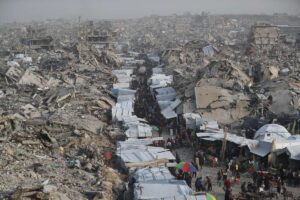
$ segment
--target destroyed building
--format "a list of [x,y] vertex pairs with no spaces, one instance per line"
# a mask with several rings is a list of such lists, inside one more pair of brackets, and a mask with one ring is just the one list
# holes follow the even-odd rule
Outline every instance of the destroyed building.
[[[86,41],[91,44],[93,44],[96,48],[101,49],[112,49],[116,47],[115,37],[117,33],[115,31],[111,31],[109,28],[110,26],[106,22],[104,27],[100,26],[101,28],[101,30],[98,26],[94,25],[93,21],[88,21],[90,22],[83,27],[87,30],[80,30],[85,33]],[[103,29],[105,27],[108,29]]]
[[249,38],[250,42],[251,42],[256,46],[261,49],[270,49],[278,44],[279,40],[279,30],[276,26],[270,25],[256,25],[252,27],[251,30]]
[[53,45],[51,44],[53,40],[54,39],[50,36],[45,36],[47,37],[28,38],[22,38],[21,41],[22,44],[29,46],[29,48],[34,49],[49,49],[53,48]]
[[48,35],[46,29],[41,28],[39,29],[35,29],[30,26],[26,28],[26,34],[27,36],[20,39],[21,44],[28,46],[31,49],[44,49],[49,50],[54,48],[53,43],[53,37],[50,35]]
[[86,38],[89,43],[94,44],[97,48],[104,49],[110,49],[115,48],[116,44],[113,40],[112,34],[108,32],[103,32],[101,33],[97,31],[92,31],[94,32],[86,37],[88,38]]

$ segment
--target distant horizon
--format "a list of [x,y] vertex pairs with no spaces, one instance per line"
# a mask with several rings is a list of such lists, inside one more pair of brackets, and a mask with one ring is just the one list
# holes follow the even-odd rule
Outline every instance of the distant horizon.
[[[154,16],[163,17],[169,17],[175,15],[179,16],[183,16],[186,15],[187,12],[184,13],[175,13],[166,15],[154,14],[136,17],[120,18],[86,18],[79,15],[77,16],[72,17],[72,16],[67,17],[53,18],[38,19],[32,20],[18,21],[2,22],[2,24],[0,20],[0,25],[3,25],[15,23],[24,24],[34,22],[39,22],[48,21],[46,20],[54,21],[63,19],[68,21],[77,20],[78,20],[79,17],[81,17],[81,21],[91,21],[89,20],[96,21],[110,21],[129,20],[136,20],[140,19]],[[290,17],[298,17],[300,20],[300,15],[292,15],[285,13],[264,14],[237,14],[223,13],[225,14],[219,13],[217,14],[213,13],[209,13],[209,15],[218,16],[227,16],[225,15],[232,16],[275,16],[276,14],[281,15],[286,15]],[[201,15],[201,13],[189,13],[192,15]]]
[[0,0],[0,24],[15,22],[20,22],[41,21],[49,19],[54,20],[63,18],[70,19],[77,19],[80,15],[83,19],[104,20],[111,20],[134,19],[146,17],[154,15],[163,16],[178,15],[182,15],[186,13],[196,14],[200,14],[203,12],[208,12],[213,15],[263,15],[286,14],[293,16],[300,16],[300,0],[220,0],[134,0]]

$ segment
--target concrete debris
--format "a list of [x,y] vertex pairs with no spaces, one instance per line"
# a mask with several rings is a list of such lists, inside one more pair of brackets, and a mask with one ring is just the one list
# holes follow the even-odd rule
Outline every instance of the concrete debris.
[[9,65],[7,66],[11,66],[6,73],[6,76],[14,81],[20,80],[18,79],[21,78],[22,74],[23,76],[24,70],[18,65]]
[[[118,20],[98,20],[94,21],[57,19],[37,22],[4,24],[0,26],[0,193],[0,199],[121,199],[126,196],[124,182],[133,169],[151,167],[151,170],[136,171],[135,174],[152,173],[156,176],[169,176],[163,180],[142,181],[129,184],[129,193],[133,195],[127,198],[136,200],[148,198],[197,199],[192,190],[184,180],[175,180],[166,171],[166,167],[174,168],[176,158],[171,151],[176,142],[197,149],[197,136],[207,143],[223,140],[226,134],[229,142],[248,148],[249,153],[263,157],[269,154],[288,155],[282,164],[289,163],[286,167],[299,169],[299,141],[296,135],[274,141],[255,141],[254,134],[261,125],[272,122],[283,125],[289,133],[300,134],[300,77],[299,65],[300,61],[299,17],[284,15],[212,15],[204,12],[200,14],[191,14],[164,16],[153,16],[136,19]],[[153,191],[163,188],[173,193],[164,196],[165,192],[160,190],[153,196]],[[227,127],[233,132],[227,134]]]
[[45,85],[45,81],[46,81],[43,77],[38,75],[30,69],[27,69],[23,75],[18,82],[19,84],[24,85],[34,85],[38,87],[43,88]]
[[[7,44],[12,47],[8,57],[0,57],[0,80],[1,84],[0,91],[0,133],[0,142],[1,152],[0,167],[2,171],[0,178],[4,184],[0,184],[0,199],[84,199],[98,198],[107,199],[116,199],[119,194],[117,188],[122,182],[122,177],[117,172],[113,172],[114,180],[109,177],[112,173],[108,174],[109,167],[104,165],[104,154],[108,151],[113,152],[114,146],[108,133],[110,118],[108,114],[115,103],[109,89],[113,84],[114,78],[112,72],[113,68],[122,66],[123,60],[115,51],[104,49],[98,50],[92,45],[84,41],[78,41],[77,37],[71,42],[63,32],[57,35],[50,30],[60,44],[52,42],[53,38],[40,36],[41,32],[35,31],[31,28],[24,28],[34,36],[27,38],[23,38],[17,46],[13,43]],[[22,35],[14,35],[13,40],[21,39]],[[65,26],[60,26],[59,30],[63,31]],[[72,31],[67,31],[70,37],[72,37]],[[16,50],[11,50],[18,46],[22,49]]]
[[248,108],[250,99],[242,93],[233,93],[232,91],[218,87],[214,86],[201,86],[199,87],[195,87],[196,107],[202,111],[204,116],[216,120],[221,123],[226,124],[231,123],[236,120],[244,117],[249,114]]
[[269,93],[267,93],[268,96],[272,96],[272,100],[273,99],[270,105],[270,111],[279,116],[283,114],[296,114],[298,109],[299,109],[299,100],[297,96],[294,92],[286,90],[276,90],[278,91],[273,91]]
[[224,82],[234,80],[232,81],[236,81],[230,85],[232,89],[235,85],[240,85],[242,91],[245,87],[252,85],[252,81],[250,77],[240,69],[233,64],[225,60],[222,61],[218,62],[214,61],[198,72],[199,75],[198,75],[200,79],[208,79],[215,78],[222,79],[225,81],[219,84],[226,84]]

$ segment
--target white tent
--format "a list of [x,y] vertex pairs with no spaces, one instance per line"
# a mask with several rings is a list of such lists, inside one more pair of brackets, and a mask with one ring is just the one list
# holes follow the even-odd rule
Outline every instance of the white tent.
[[276,124],[266,124],[257,131],[254,137],[254,139],[259,140],[272,142],[275,138],[277,140],[286,139],[292,135],[287,131],[287,129],[286,128],[280,125]]
[[139,169],[133,172],[133,176],[136,180],[136,182],[144,182],[150,181],[169,180],[175,180],[175,178],[170,172],[167,167],[163,167],[165,166],[161,167],[150,167]]

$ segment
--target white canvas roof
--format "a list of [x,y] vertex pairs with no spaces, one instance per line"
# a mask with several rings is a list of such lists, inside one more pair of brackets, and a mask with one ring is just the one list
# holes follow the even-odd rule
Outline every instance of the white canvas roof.
[[272,143],[261,141],[256,145],[248,145],[250,152],[261,157],[263,157],[270,153],[272,149]]
[[131,76],[129,75],[133,74],[133,70],[131,69],[122,69],[120,70],[112,70],[112,74],[116,76]]
[[124,121],[122,120],[133,115],[134,110],[133,107],[133,102],[131,101],[123,101],[119,103],[118,104],[117,102],[115,106],[113,106],[111,111],[112,113],[112,120],[115,121]]
[[161,110],[165,109],[166,108],[171,105],[171,101],[157,101],[158,104]]
[[164,87],[166,88],[161,88],[155,89],[155,93],[158,95],[163,95],[172,94],[176,94],[176,92],[174,88],[170,87]]
[[146,182],[150,181],[167,180],[174,180],[175,178],[166,167],[150,167],[152,168],[146,167],[148,168],[138,169],[135,171],[134,171],[132,176],[135,178],[136,182]]
[[176,118],[177,117],[177,113],[174,111],[169,107],[165,108],[165,109],[161,111],[161,113],[165,119],[169,119]]
[[214,134],[216,133],[211,133],[203,132],[205,133],[199,132],[201,133],[196,133],[197,137],[201,138],[208,137],[209,137],[213,134]]
[[286,139],[290,140],[299,140],[300,142],[300,135],[298,134],[294,134],[296,135],[292,135]]
[[128,138],[132,138],[147,137],[152,137],[152,130],[151,126],[150,126],[146,124],[132,124],[134,125],[130,125],[129,129],[126,130],[125,133]]
[[164,87],[168,85],[168,84],[172,84],[173,80],[173,76],[172,75],[158,74],[153,74],[149,79],[149,80],[152,86],[153,85],[161,85],[159,86]]
[[129,89],[130,87],[130,83],[115,83],[114,85],[113,83],[113,88],[116,89]]
[[148,123],[147,120],[146,120],[142,118],[140,118],[135,115],[131,116],[125,119],[124,118],[124,122],[123,120],[124,124],[131,123],[137,124],[138,123]]
[[282,139],[286,139],[291,136],[291,135],[287,130],[286,128],[280,125],[276,124],[266,124],[257,131],[254,137],[254,139],[268,141],[273,141],[273,139],[278,139],[276,140]]
[[160,147],[156,147],[141,145],[121,145],[123,146],[117,148],[117,155],[120,156],[124,163],[131,163],[147,161],[153,161],[159,159],[175,160],[175,158],[173,154],[168,150]]
[[191,188],[187,185],[185,181],[181,180],[170,180],[166,181],[162,181],[138,183],[134,184],[134,196],[135,200],[151,200],[156,199],[154,200],[169,199],[175,200],[184,199],[188,199],[184,196],[191,196],[193,192]]
[[117,97],[124,95],[135,95],[136,91],[137,90],[133,90],[124,88],[113,88],[112,90],[112,94]]
[[204,137],[200,139],[203,139],[201,140],[212,141],[216,141],[217,139],[209,137]]
[[[236,134],[227,133],[227,141],[240,145],[240,146],[244,146],[258,144],[258,141],[256,140],[248,139],[244,137],[235,135]],[[196,136],[205,140],[210,140],[207,138],[209,138],[213,139],[209,141],[222,140],[224,139],[224,132],[217,132],[219,133],[211,132],[205,132],[203,133],[197,133]]]
[[167,94],[157,95],[155,97],[157,101],[171,101],[175,99],[176,97],[176,93],[171,93]]
[[156,137],[154,138],[148,138],[140,139],[134,138],[130,138],[125,141],[119,141],[117,142],[117,146],[120,147],[126,145],[124,146],[141,145],[147,146],[153,144],[153,141],[159,140],[163,140],[163,138],[161,137]]
[[185,113],[184,115],[183,113],[184,120],[185,118],[186,127],[190,129],[194,129],[198,128],[202,124],[203,120],[201,116],[199,115],[201,114],[193,113]]
[[132,77],[124,76],[121,76],[117,77],[118,82],[121,83],[130,83],[132,81]]
[[294,146],[290,147],[287,147],[288,154],[290,157],[290,159],[295,160],[300,160],[300,146]]
[[200,129],[203,130],[210,130],[208,129],[213,130],[219,130],[219,126],[217,121],[208,119],[202,119],[203,125],[200,126]]
[[122,95],[117,97],[117,101],[118,103],[127,102],[129,101],[134,102],[135,98],[135,96],[133,95]]
[[175,118],[177,117],[177,113],[173,110],[182,102],[178,99],[176,99],[176,100],[170,103],[170,105],[162,110],[161,109],[161,114],[163,115],[165,119],[170,119]]

